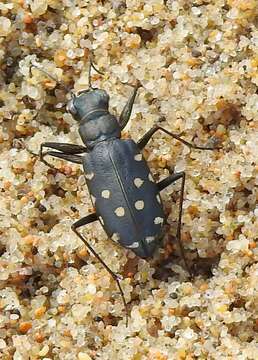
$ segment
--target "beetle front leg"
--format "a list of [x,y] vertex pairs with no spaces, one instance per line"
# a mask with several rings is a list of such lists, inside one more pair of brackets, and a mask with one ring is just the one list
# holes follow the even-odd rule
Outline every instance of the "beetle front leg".
[[119,124],[122,131],[127,124],[130,118],[132,111],[133,106],[137,93],[138,90],[141,85],[140,82],[138,82],[133,91],[126,104],[123,109],[121,114],[119,118]]
[[58,169],[57,169],[46,161],[45,161],[44,157],[48,155],[51,156],[72,162],[73,163],[82,164],[82,157],[78,155],[70,155],[60,152],[52,151],[48,151],[44,153],[43,153],[41,157],[41,161],[47,165],[59,171]]
[[[50,142],[46,142],[41,144],[39,153],[40,159],[44,164],[56,170],[58,170],[56,168],[45,160],[44,157],[48,155],[58,158],[59,158],[73,162],[73,163],[82,164],[82,160],[80,156],[79,156],[75,154],[79,154],[87,152],[87,148],[86,147],[73,144],[61,143]],[[45,147],[57,150],[59,151],[46,151],[44,154],[43,150]]]
[[184,196],[185,178],[185,172],[181,172],[170,175],[166,178],[162,180],[157,184],[159,191],[161,191],[178,180],[181,179],[180,201],[179,202],[179,212],[177,228],[176,236],[179,246],[181,254],[181,256],[183,259],[185,266],[185,267],[190,275],[192,275],[191,271],[188,265],[186,260],[184,248],[181,239],[181,227],[182,223],[183,203]]
[[164,132],[175,139],[181,142],[190,148],[202,150],[213,150],[220,149],[220,147],[211,147],[199,146],[189,142],[183,139],[178,135],[169,131],[162,127],[158,125],[154,125],[137,143],[138,146],[141,151],[146,145],[153,135],[159,130],[163,131]]
[[128,311],[127,304],[125,300],[124,293],[120,284],[120,280],[118,276],[110,269],[97,253],[77,229],[81,227],[97,220],[98,220],[96,213],[92,213],[74,223],[71,228],[75,233],[83,242],[90,251],[103,266],[108,272],[117,284],[119,290],[122,298],[126,313],[126,327],[128,324]]
[[79,154],[87,152],[87,148],[84,146],[82,146],[74,144],[64,143],[49,142],[45,142],[41,144],[41,152],[45,146],[46,147],[56,150],[57,150],[63,153],[68,154]]

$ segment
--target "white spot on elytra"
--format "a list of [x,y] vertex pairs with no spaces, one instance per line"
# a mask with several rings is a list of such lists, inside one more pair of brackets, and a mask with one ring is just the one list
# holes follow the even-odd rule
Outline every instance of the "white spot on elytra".
[[144,181],[143,180],[139,178],[135,178],[134,181],[134,183],[137,188],[141,187],[141,185],[142,185]]
[[95,205],[96,201],[96,199],[92,194],[91,196],[91,200],[94,205]]
[[104,226],[104,222],[102,217],[100,216],[99,215],[99,220],[102,225]]
[[161,200],[159,195],[156,196],[158,203],[161,203]]
[[123,217],[125,215],[125,211],[123,207],[118,207],[117,209],[116,207],[115,214],[119,217]]
[[164,219],[160,217],[156,217],[154,220],[154,224],[163,224]]
[[151,182],[154,182],[154,180],[151,174],[152,173],[149,173],[148,178]]
[[134,157],[135,160],[137,161],[141,161],[142,159],[142,154],[138,153],[140,154],[136,154]]
[[108,199],[110,196],[110,191],[108,190],[103,190],[101,194],[102,197],[106,199]]
[[89,180],[92,180],[93,176],[94,178],[94,174],[92,171],[91,173],[85,174],[85,178]]
[[139,200],[135,202],[135,208],[138,210],[142,210],[144,207],[144,201],[143,200]]
[[113,233],[113,235],[111,237],[112,240],[116,242],[119,242],[120,238],[120,235],[117,233]]
[[127,245],[127,248],[132,248],[130,249],[138,248],[139,247],[139,243],[137,242],[132,243],[131,245]]
[[149,236],[145,238],[146,242],[149,243],[153,242],[155,239],[155,237],[153,236]]

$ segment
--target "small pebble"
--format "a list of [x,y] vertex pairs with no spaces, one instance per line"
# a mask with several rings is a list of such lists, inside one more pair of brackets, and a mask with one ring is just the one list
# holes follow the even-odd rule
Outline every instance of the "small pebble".
[[92,359],[87,353],[83,352],[79,352],[78,356],[78,360],[92,360]]

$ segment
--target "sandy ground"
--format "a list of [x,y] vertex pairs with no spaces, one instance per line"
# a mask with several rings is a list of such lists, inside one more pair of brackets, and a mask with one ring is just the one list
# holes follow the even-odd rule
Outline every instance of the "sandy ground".
[[[257,359],[258,303],[257,229],[258,225],[257,189],[258,117],[258,4],[256,0],[162,0],[101,1],[11,0],[0,3],[0,219],[0,357],[4,360],[78,360],[130,360]],[[132,89],[123,83],[141,82],[142,86],[138,94],[131,119],[123,135],[138,140],[161,116],[166,118],[162,125],[196,144],[222,146],[221,150],[207,151],[191,150],[159,131],[143,152],[155,179],[159,181],[168,175],[168,168],[186,172],[186,183],[182,232],[182,239],[188,264],[195,272],[193,279],[189,278],[176,245],[175,238],[180,190],[180,182],[164,190],[162,197],[169,224],[164,241],[152,260],[146,261],[138,258],[130,251],[117,246],[108,239],[99,223],[94,223],[83,230],[84,236],[113,270],[123,276],[122,285],[129,308],[129,324],[126,328],[125,311],[117,287],[106,271],[89,253],[70,229],[72,223],[93,210],[80,166],[58,160],[48,159],[59,171],[48,168],[34,155],[44,141],[81,143],[78,133],[78,125],[66,111],[65,106],[70,96],[66,89],[76,91],[88,88],[88,69],[90,52],[96,65],[105,75],[94,73],[92,80],[95,86],[105,89],[110,95],[110,112],[119,115]],[[51,77],[31,65],[36,64],[49,73]]]

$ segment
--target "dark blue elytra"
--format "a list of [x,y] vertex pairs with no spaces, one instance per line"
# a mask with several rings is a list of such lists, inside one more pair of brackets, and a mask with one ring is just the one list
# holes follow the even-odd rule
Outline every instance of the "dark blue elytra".
[[145,258],[151,256],[155,249],[162,232],[162,227],[164,215],[157,186],[153,181],[148,167],[137,147],[134,141],[130,140],[111,139],[102,142],[95,146],[91,152],[84,157],[83,162],[86,174],[87,184],[98,216],[106,232],[111,239],[118,242],[123,246],[132,250],[140,257]]
[[85,91],[74,97],[68,105],[68,109],[80,123],[79,130],[82,140],[89,150],[82,158],[87,183],[93,204],[96,209],[96,214],[104,229],[109,237],[124,247],[131,249],[137,255],[143,258],[150,257],[157,246],[162,235],[163,222],[165,218],[159,194],[159,190],[152,177],[148,166],[135,142],[131,140],[121,140],[121,127],[117,119],[108,112],[109,95],[103,90],[95,89],[96,90]]

